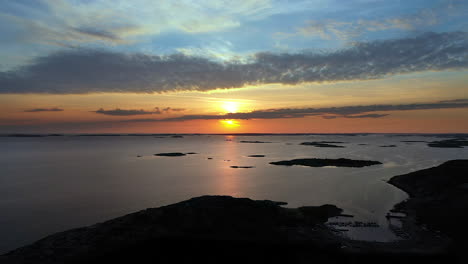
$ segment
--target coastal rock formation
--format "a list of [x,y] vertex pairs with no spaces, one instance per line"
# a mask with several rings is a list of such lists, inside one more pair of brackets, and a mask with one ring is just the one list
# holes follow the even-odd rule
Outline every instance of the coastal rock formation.
[[439,166],[414,172],[404,175],[396,176],[390,179],[389,183],[403,190],[409,194],[409,199],[395,206],[395,210],[403,212],[410,216],[404,223],[406,226],[411,225],[413,220],[417,225],[426,225],[431,231],[440,232],[453,240],[450,246],[451,253],[459,258],[460,263],[468,263],[461,260],[468,261],[464,255],[468,247],[468,241],[466,238],[468,234],[468,227],[466,224],[468,221],[468,192],[465,187],[468,183],[468,160],[453,160],[444,163]]
[[383,164],[379,161],[363,160],[354,160],[342,158],[338,159],[326,159],[310,158],[305,159],[297,159],[281,161],[274,162],[270,162],[270,164],[277,165],[281,165],[288,166],[297,165],[313,167],[323,167],[327,166],[346,167],[362,167],[380,164]]
[[339,215],[342,210],[332,205],[325,205],[316,207],[310,206],[293,209],[280,207],[286,203],[265,200],[257,201],[246,198],[235,198],[227,196],[202,196],[178,203],[158,208],[151,208],[88,227],[79,228],[51,235],[28,246],[20,248],[0,257],[0,263],[138,263],[144,260],[159,263],[180,263],[177,261],[192,261],[196,259],[207,261],[214,261],[219,257],[227,257],[222,262],[230,262],[231,257],[240,261],[246,257],[264,256],[261,258],[268,259],[273,253],[264,250],[268,249],[285,250],[294,245],[303,251],[305,246],[315,251],[339,247],[332,235],[324,224],[328,218]]

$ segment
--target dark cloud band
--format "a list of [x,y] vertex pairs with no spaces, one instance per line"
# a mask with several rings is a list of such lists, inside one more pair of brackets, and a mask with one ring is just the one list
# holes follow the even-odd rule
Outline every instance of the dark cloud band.
[[164,114],[174,112],[181,112],[186,110],[182,108],[174,108],[168,107],[162,108],[156,107],[151,111],[140,110],[136,110],[132,109],[128,110],[117,108],[113,110],[105,110],[102,108],[98,109],[100,110],[92,111],[92,112],[100,114],[115,116],[130,116],[137,115],[158,114]]
[[343,118],[381,118],[389,115],[387,114],[371,113],[374,112],[401,111],[418,110],[452,109],[455,108],[468,108],[468,104],[465,99],[453,100],[462,102],[459,103],[449,101],[448,103],[443,102],[416,104],[388,105],[349,106],[322,108],[299,108],[291,109],[287,108],[260,110],[244,113],[229,113],[222,115],[185,115],[177,117],[158,119],[141,119],[127,120],[124,122],[170,122],[196,120],[213,120],[236,119],[242,119],[246,120],[251,119],[270,119],[293,118],[300,118],[310,116],[321,116],[326,119]]
[[[8,72],[0,72],[0,93],[32,93],[77,94],[100,92],[119,92],[146,93],[190,90],[203,91],[243,87],[249,84],[267,84],[271,83],[294,84],[309,82],[315,82],[376,79],[395,74],[434,70],[463,69],[468,68],[468,32],[452,32],[448,33],[426,33],[413,38],[397,39],[356,44],[351,48],[332,53],[322,54],[307,53],[287,54],[257,53],[248,64],[233,61],[221,63],[198,57],[193,57],[179,54],[166,56],[160,56],[140,54],[124,54],[102,51],[77,49],[56,53],[36,59],[33,64]],[[101,32],[87,32],[91,34],[104,34]]]
[[25,112],[55,112],[64,111],[64,109],[58,108],[35,108],[33,109],[29,109],[23,111]]

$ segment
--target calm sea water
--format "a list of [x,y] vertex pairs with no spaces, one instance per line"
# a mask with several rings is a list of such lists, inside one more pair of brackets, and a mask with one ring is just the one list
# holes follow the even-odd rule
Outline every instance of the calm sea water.
[[[371,135],[354,136],[336,135],[295,135],[247,136],[196,135],[180,138],[147,136],[93,137],[66,136],[58,137],[24,138],[0,137],[0,253],[32,242],[46,235],[72,228],[92,224],[150,207],[158,207],[202,195],[227,195],[289,202],[287,206],[294,207],[306,205],[334,204],[355,216],[351,221],[370,221],[379,223],[380,228],[356,228],[344,234],[355,239],[386,241],[397,239],[389,229],[385,214],[397,203],[408,197],[404,192],[385,182],[393,176],[438,165],[447,160],[468,158],[468,148],[460,149],[429,148],[425,143],[404,143],[403,140],[439,140],[435,137],[415,136]],[[296,166],[290,167],[270,165],[269,162],[295,158],[340,158],[377,160],[384,164],[361,168],[338,168],[332,167],[316,168]],[[302,141],[343,141],[345,148],[321,148],[299,145]],[[157,157],[152,154],[161,152],[197,152],[197,154],[180,157]],[[241,140],[272,142],[262,144],[240,143]],[[229,166],[256,166],[249,169],[234,169]],[[262,154],[264,158],[252,158],[247,155]],[[390,144],[398,145],[393,148],[378,147]]]

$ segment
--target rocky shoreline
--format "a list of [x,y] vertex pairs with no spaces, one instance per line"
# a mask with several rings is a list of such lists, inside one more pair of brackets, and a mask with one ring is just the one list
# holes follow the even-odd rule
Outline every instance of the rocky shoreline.
[[0,263],[10,264],[31,263],[144,263],[148,262],[181,263],[200,261],[207,263],[311,263],[412,263],[418,261],[429,263],[466,263],[464,253],[468,246],[465,237],[468,233],[465,223],[468,219],[468,160],[453,160],[436,167],[393,177],[389,183],[407,192],[411,196],[408,200],[396,205],[392,213],[403,212],[407,216],[401,218],[403,224],[402,231],[408,235],[405,239],[388,243],[350,240],[337,234],[338,231],[326,224],[328,218],[341,215],[342,210],[333,205],[311,206],[292,208],[281,207],[286,203],[270,201],[257,201],[246,198],[235,198],[227,196],[203,196],[167,206],[147,209],[88,227],[79,228],[55,234],[1,256]]
[[[438,239],[440,243],[446,242],[448,253],[462,263],[468,259],[464,255],[465,250],[468,250],[468,242],[466,238],[468,234],[468,228],[466,224],[468,220],[468,160],[452,160],[435,167],[410,173],[405,175],[396,176],[390,179],[389,183],[403,190],[409,194],[409,199],[395,206],[394,211],[403,212],[408,216],[403,219],[403,227],[410,232],[415,233],[412,237],[429,237],[428,240]],[[432,235],[427,233],[432,231]]]

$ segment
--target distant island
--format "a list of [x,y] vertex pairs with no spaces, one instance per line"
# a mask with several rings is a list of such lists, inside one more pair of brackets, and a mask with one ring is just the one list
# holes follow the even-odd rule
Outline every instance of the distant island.
[[336,159],[330,159],[308,158],[298,159],[280,161],[274,162],[270,162],[270,164],[277,165],[290,166],[297,165],[313,167],[323,167],[327,166],[346,167],[362,167],[375,165],[382,164],[382,163],[378,161],[364,160],[354,160],[342,158]]

